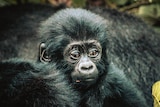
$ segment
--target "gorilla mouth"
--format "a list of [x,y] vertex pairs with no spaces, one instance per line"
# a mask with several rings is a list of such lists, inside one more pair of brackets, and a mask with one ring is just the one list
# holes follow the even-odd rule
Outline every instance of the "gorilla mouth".
[[77,78],[75,81],[76,83],[87,82],[93,82],[97,80],[95,77],[91,77],[87,78],[80,78],[82,79]]
[[86,78],[85,81],[90,82],[91,81],[95,81],[95,78]]

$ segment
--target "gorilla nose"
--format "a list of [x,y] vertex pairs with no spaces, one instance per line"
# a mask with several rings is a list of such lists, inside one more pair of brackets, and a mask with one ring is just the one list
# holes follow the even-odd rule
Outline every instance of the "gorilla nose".
[[79,66],[79,71],[84,74],[90,74],[94,72],[95,68],[95,66],[90,62],[84,62],[86,63],[81,63]]

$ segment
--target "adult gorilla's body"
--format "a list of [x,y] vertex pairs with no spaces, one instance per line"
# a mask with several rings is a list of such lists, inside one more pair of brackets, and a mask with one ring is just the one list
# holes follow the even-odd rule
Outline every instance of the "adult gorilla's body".
[[[45,76],[41,74],[42,78],[37,77],[32,74],[36,68],[31,68],[32,73],[28,72],[28,67],[25,66],[20,68],[17,74],[17,66],[13,64],[13,69],[7,68],[8,65],[2,62],[1,81],[3,83],[5,82],[4,78],[7,79],[8,75],[10,78],[10,75],[6,74],[9,71],[16,72],[8,83],[4,87],[0,88],[4,92],[0,98],[4,100],[2,100],[1,104],[4,105],[11,102],[6,101],[18,101],[18,105],[23,98],[15,97],[20,90],[20,97],[22,92],[23,97],[24,92],[28,92],[27,101],[23,104],[27,106],[63,106],[58,102],[66,101],[64,106],[76,106],[74,105],[69,105],[68,101],[73,101],[73,99],[67,101],[68,94],[60,95],[58,88],[62,88],[54,83],[58,80],[54,79],[53,85],[51,80],[55,78],[55,75],[51,75],[56,73],[56,69],[67,77],[65,81],[72,85],[76,92],[80,94],[80,99],[78,102],[78,107],[108,107],[106,106],[115,107],[147,107],[145,99],[132,83],[132,82],[125,78],[123,71],[119,70],[114,64],[108,61],[106,55],[108,43],[108,38],[109,33],[106,21],[103,18],[88,11],[80,9],[67,9],[59,12],[52,16],[43,23],[39,31],[39,35],[45,35],[43,42],[44,46],[43,47],[42,54],[39,56],[42,57],[42,61],[48,63],[43,65],[44,66],[50,65],[55,69],[48,73],[48,77],[51,77],[52,79],[45,82]],[[41,90],[36,90],[38,96],[33,95],[36,94],[29,90],[35,89],[39,86],[41,86],[41,81],[44,81],[41,88],[44,88],[47,93],[45,93]],[[22,68],[23,73],[21,75],[22,81],[19,81],[23,83],[16,87],[19,82],[18,83],[17,79]],[[22,78],[27,73],[31,74],[31,77],[24,78],[24,83]],[[9,87],[13,85],[17,88],[15,90]],[[57,93],[60,97],[60,101],[56,97]],[[5,99],[3,99],[4,95],[9,96]],[[47,71],[42,71],[42,73],[46,73],[49,71],[45,69]],[[29,82],[30,83],[28,86],[28,79],[32,78]],[[43,93],[48,96],[43,98]],[[57,89],[49,89],[55,86]],[[33,83],[36,83],[36,78],[38,84],[33,85]],[[19,63],[23,65],[23,63],[17,61],[16,63]],[[64,93],[68,91],[62,90]],[[33,100],[29,100],[30,96]],[[41,104],[41,100],[45,102]],[[48,105],[49,102],[53,102],[52,103]],[[5,90],[9,90],[6,93]],[[10,100],[9,97],[13,97]],[[41,73],[41,70],[38,71]],[[72,93],[71,98],[73,97]]]
[[13,59],[9,60],[0,62],[0,85],[1,83],[0,92],[0,106],[3,107],[32,107],[76,107],[78,103],[78,98],[79,100],[78,94],[74,92],[71,86],[64,80],[66,80],[64,75],[58,70],[56,70],[54,66],[35,63],[32,62],[34,61],[29,61],[17,59]]
[[25,5],[17,5],[1,7],[0,9],[0,13],[4,15],[1,15],[0,18],[0,51],[0,60],[7,59],[15,57],[19,57],[29,59],[36,60],[38,55],[38,48],[40,40],[40,38],[37,34],[37,29],[39,28],[41,21],[45,20],[54,13],[58,10],[60,10],[59,8],[55,8],[49,5],[45,5],[27,4]]
[[[158,34],[140,20],[136,18],[126,14],[117,12],[118,11],[106,9],[102,10],[97,10],[93,9],[92,11],[93,11],[105,17],[108,21],[109,30],[111,30],[109,39],[107,55],[108,56],[108,60],[111,61],[124,71],[131,80],[136,84],[137,84],[140,89],[143,90],[145,96],[150,107],[152,104],[151,87],[154,82],[160,79],[159,73],[160,67],[158,66],[160,62],[159,55],[159,47],[160,43],[159,34]],[[23,14],[20,18],[18,16],[17,20],[22,19],[25,20],[29,20],[26,22],[27,30],[27,34],[28,35],[34,35],[34,32],[35,34],[38,26],[39,26],[39,20],[33,20],[26,18],[25,14],[26,8],[23,12],[24,16]],[[22,24],[21,21],[23,20],[20,20],[19,24],[21,25],[17,26],[18,25],[13,23],[12,29],[7,27],[6,26],[5,30],[1,31],[1,35],[5,36],[6,34],[11,36],[12,37],[13,37],[13,33],[9,30],[11,30],[17,29],[18,33],[13,31],[16,36],[18,35],[19,36],[23,37],[26,33],[22,32],[22,30],[26,30],[25,27],[20,28]],[[42,12],[36,14],[36,8],[33,12],[33,10],[28,10],[27,14],[29,14],[26,16],[37,16],[43,20],[50,15],[44,16],[44,12],[47,14],[46,10],[42,9],[38,9]],[[18,51],[19,56],[27,58],[33,58],[32,55],[25,52],[26,48],[22,47],[20,52]],[[30,44],[32,40],[33,39],[29,39],[29,41],[25,42],[21,42],[25,45],[24,46],[28,47],[28,44],[31,48],[35,47],[33,50],[37,49],[35,45]],[[8,47],[8,42],[1,41],[3,47],[6,46],[6,49],[11,48],[10,45]],[[2,54],[1,59],[6,59],[5,55],[10,56],[7,52]],[[8,23],[8,20],[6,20],[2,18],[1,22]],[[35,24],[36,24],[36,27],[32,24],[27,24],[28,21],[30,21]],[[55,8],[48,7],[44,7],[51,10]],[[32,17],[33,19],[37,19],[38,18]],[[3,38],[6,40],[9,41],[11,40]],[[38,7],[42,7],[44,6],[36,6]],[[10,11],[10,14],[14,14],[13,12],[11,13]],[[29,29],[32,32],[28,32]],[[12,40],[16,42],[16,39]],[[13,47],[14,48],[18,49],[16,48],[18,47]],[[38,54],[36,53],[31,53],[34,54]],[[35,30],[31,28],[35,28]]]

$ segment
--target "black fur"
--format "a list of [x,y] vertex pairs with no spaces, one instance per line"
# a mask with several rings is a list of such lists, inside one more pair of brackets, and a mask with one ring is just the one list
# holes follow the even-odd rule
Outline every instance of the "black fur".
[[70,86],[66,81],[64,76],[57,70],[55,70],[53,64],[52,66],[46,65],[37,64],[29,61],[26,61],[14,59],[15,60],[12,60],[0,62],[0,106],[3,107],[14,107],[12,106],[21,107],[75,107],[77,106],[78,94],[75,93]]
[[146,24],[141,20],[133,16],[123,13],[118,12],[115,10],[110,11],[109,9],[96,9],[98,10],[93,9],[94,12],[101,15],[106,19],[108,23],[106,23],[110,26],[109,30],[111,31],[111,35],[108,38],[109,41],[107,47],[107,52],[108,60],[114,63],[116,66],[124,71],[128,78],[132,80],[134,84],[136,84],[141,91],[142,89],[142,91],[144,95],[147,100],[147,104],[151,107],[153,106],[153,101],[151,93],[151,89],[153,84],[157,81],[160,80],[160,75],[159,70],[160,72],[160,65],[159,67],[160,61],[160,34],[155,32],[151,27]]
[[[108,62],[113,62],[116,66],[124,71],[127,76],[133,83],[137,85],[139,89],[143,92],[147,100],[147,104],[151,107],[153,103],[151,92],[151,88],[153,83],[160,79],[160,72],[159,74],[160,68],[159,64],[160,62],[160,38],[159,34],[155,32],[152,28],[145,24],[144,22],[137,18],[127,14],[118,12],[116,10],[106,9],[108,8],[102,9],[98,9],[92,8],[91,11],[96,13],[104,17],[107,21],[108,30],[110,31],[110,35],[108,35],[108,39],[107,52]],[[43,5],[31,5],[23,6],[25,5],[18,7],[14,6],[1,8],[0,11],[1,15],[0,16],[0,23],[1,27],[0,32],[0,60],[7,59],[13,57],[23,57],[29,59],[36,59],[38,55],[38,41],[39,35],[36,35],[37,29],[39,26],[40,22],[46,19],[53,13],[58,9],[52,7]],[[19,17],[13,17],[18,16]]]
[[38,29],[41,22],[50,16],[57,11],[61,9],[59,8],[55,8],[49,5],[42,5],[30,4],[27,4],[23,5],[17,5],[2,7],[0,9],[0,14],[4,14],[0,16],[0,60],[2,60],[7,59],[15,57],[24,58],[29,59],[36,60],[38,55],[38,50],[39,46],[40,38],[41,37],[37,36],[37,29]]
[[102,47],[102,56],[101,60],[97,65],[96,63],[98,70],[99,74],[99,78],[95,84],[88,88],[86,88],[88,84],[83,84],[81,85],[70,82],[80,94],[81,97],[79,105],[81,107],[136,107],[147,107],[146,103],[143,96],[140,93],[130,81],[125,78],[125,76],[122,71],[121,71],[110,62],[107,59],[106,53],[107,51],[108,42],[109,42],[108,38],[111,33],[108,29],[106,20],[105,20],[101,17],[88,11],[80,9],[67,9],[58,12],[45,21],[42,25],[39,32],[40,35],[44,36],[44,40],[43,41],[46,45],[46,50],[49,54],[50,57],[51,55],[51,61],[48,63],[52,64],[52,63],[56,64],[56,68],[59,69],[65,73],[68,77],[70,79],[71,72],[74,70],[74,67],[69,65],[64,59],[63,52],[66,46],[70,43],[74,41],[79,41],[79,40],[83,41],[93,39],[99,41]]

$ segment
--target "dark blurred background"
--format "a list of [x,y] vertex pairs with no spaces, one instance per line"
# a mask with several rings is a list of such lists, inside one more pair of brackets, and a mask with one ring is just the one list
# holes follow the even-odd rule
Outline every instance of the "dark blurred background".
[[97,7],[103,7],[116,9],[119,11],[126,12],[130,14],[136,15],[136,16],[141,18],[147,23],[151,25],[156,31],[160,32],[160,0],[0,0],[0,7],[8,5],[19,5],[29,3],[36,3],[45,4],[49,4],[53,6],[57,6],[64,5],[67,7],[90,7],[88,6]]

